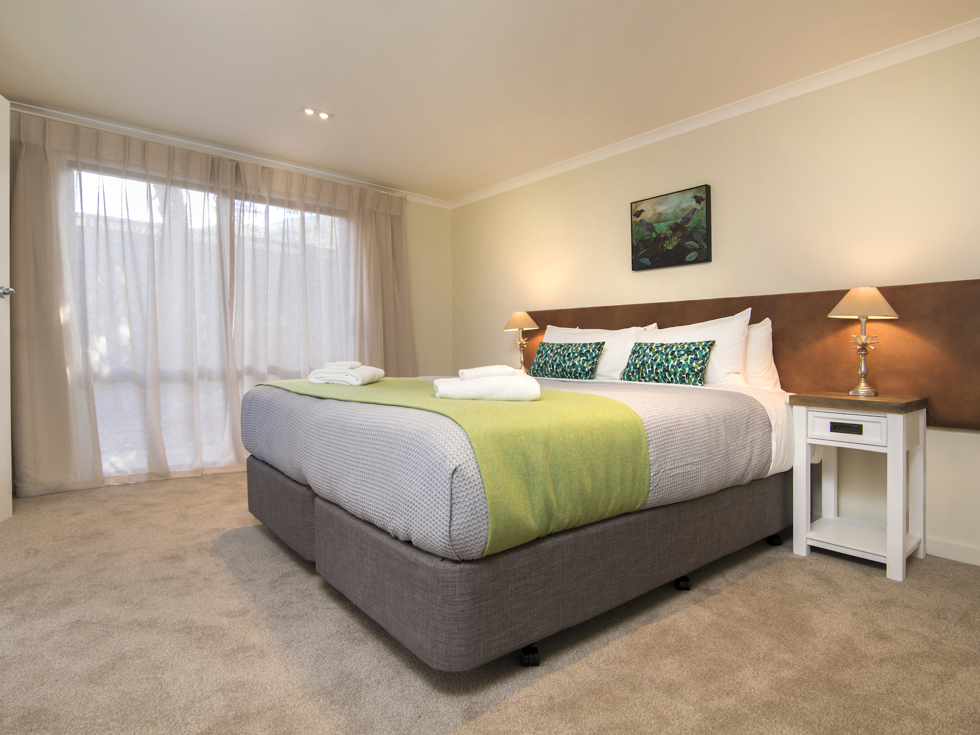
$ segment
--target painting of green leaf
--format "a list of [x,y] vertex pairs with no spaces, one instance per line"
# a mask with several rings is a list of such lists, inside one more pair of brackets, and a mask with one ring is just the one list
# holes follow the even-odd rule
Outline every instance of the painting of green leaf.
[[632,237],[631,248],[632,270],[636,271],[711,262],[710,199],[710,185],[704,185],[631,203],[631,221]]

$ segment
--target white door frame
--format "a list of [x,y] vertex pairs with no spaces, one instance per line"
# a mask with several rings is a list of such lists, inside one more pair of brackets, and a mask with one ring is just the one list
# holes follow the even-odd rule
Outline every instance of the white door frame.
[[[0,299],[0,522],[12,516],[12,491],[10,388],[10,298]],[[10,189],[10,103],[0,95],[0,287],[8,286],[10,274],[9,253],[10,221],[9,215]]]

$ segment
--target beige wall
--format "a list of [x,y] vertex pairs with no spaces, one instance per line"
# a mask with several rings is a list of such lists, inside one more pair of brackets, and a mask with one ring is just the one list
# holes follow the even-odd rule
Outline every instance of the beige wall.
[[[980,278],[980,125],[980,41],[973,41],[452,210],[453,368],[518,360],[511,334],[500,331],[512,310],[660,301]],[[928,538],[936,540],[929,551],[980,564],[980,433],[928,431]],[[704,183],[712,185],[713,263],[638,273],[629,271],[629,202]],[[843,479],[851,496],[841,504],[874,507],[873,492],[859,493],[856,478],[872,470],[850,469]],[[855,360],[842,344],[841,360]]]
[[451,215],[448,209],[408,201],[405,205],[405,215],[408,247],[412,313],[419,375],[446,375],[452,373],[452,340],[451,243]]

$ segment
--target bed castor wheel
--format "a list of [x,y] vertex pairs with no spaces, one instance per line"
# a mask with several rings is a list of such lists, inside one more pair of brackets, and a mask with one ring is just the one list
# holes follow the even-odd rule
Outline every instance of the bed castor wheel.
[[774,534],[766,538],[767,544],[774,547],[781,546],[783,542],[779,534]]
[[540,655],[538,649],[533,645],[522,647],[520,658],[521,667],[535,667],[540,665]]
[[689,577],[685,576],[681,576],[675,580],[674,584],[676,590],[681,591],[687,591],[691,590],[691,585]]

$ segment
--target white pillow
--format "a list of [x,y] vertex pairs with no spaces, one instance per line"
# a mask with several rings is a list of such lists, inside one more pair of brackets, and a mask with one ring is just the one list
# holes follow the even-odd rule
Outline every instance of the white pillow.
[[634,343],[643,340],[641,336],[648,333],[642,328],[636,327],[617,330],[563,328],[549,325],[542,340],[544,342],[559,343],[581,343],[606,342],[598,363],[594,379],[599,380],[619,380],[622,372],[625,368]]
[[782,391],[777,370],[772,356],[772,328],[770,319],[766,318],[762,322],[748,326],[746,349],[745,368],[744,376],[749,387],[775,391]]
[[[552,325],[548,325],[542,341],[547,341],[559,343],[561,338],[567,337],[571,338],[577,335],[588,333],[589,335],[602,337],[612,335],[619,335],[624,334],[634,329],[649,330],[654,330],[658,329],[658,324],[654,323],[645,327],[633,327],[616,330],[594,329],[582,329],[578,327],[570,328],[565,328]],[[595,341],[603,341],[601,338]]]
[[748,325],[752,309],[747,309],[737,315],[684,326],[664,328],[646,332],[636,341],[654,343],[675,343],[714,340],[715,344],[712,349],[705,373],[704,384],[709,386],[713,384],[743,386],[747,385],[743,372],[745,360]]

